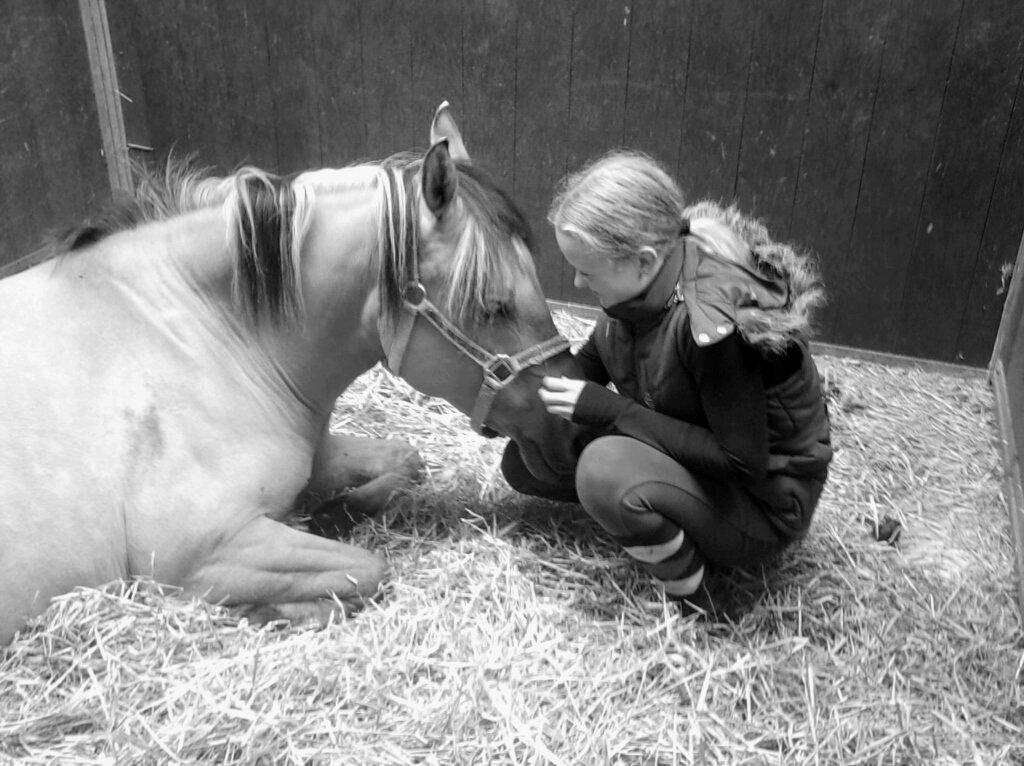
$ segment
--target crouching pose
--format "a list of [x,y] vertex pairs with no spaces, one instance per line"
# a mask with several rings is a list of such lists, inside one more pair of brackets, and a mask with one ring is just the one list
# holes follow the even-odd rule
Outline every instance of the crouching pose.
[[578,503],[675,598],[686,598],[700,588],[707,563],[726,567],[757,564],[778,554],[789,543],[806,535],[832,457],[828,417],[818,375],[805,337],[809,312],[824,297],[812,262],[788,246],[773,242],[764,227],[734,210],[705,202],[686,208],[677,184],[655,161],[642,154],[615,152],[565,178],[548,215],[562,253],[575,272],[575,285],[593,291],[604,312],[578,356],[583,379],[545,377],[539,394],[549,411],[592,428],[594,436],[580,453],[574,482],[560,487],[537,480],[526,469],[514,442],[506,449],[501,468],[512,487],[525,493]]

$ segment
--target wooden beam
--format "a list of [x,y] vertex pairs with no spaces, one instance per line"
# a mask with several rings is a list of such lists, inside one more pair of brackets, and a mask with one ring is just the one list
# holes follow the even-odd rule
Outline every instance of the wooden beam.
[[126,136],[108,22],[104,0],[79,0],[83,29],[87,46],[90,68],[102,139],[102,150],[106,163],[111,192],[128,191],[131,187],[131,177]]
[[[1024,485],[1022,477],[1021,457],[1017,448],[1013,425],[1013,415],[1010,405],[1002,359],[996,359],[992,367],[991,378],[995,396],[997,420],[1000,428],[1004,474],[1004,485],[1008,508],[1012,543],[1014,550],[1018,605],[1022,618],[1024,618]],[[1017,415],[1024,416],[1024,412]]]
[[1022,237],[1015,262],[1002,312],[989,367],[990,371],[994,370],[996,363],[1000,361],[1005,364],[1007,355],[1024,321],[1024,307],[1022,303],[1024,299],[1024,237]]

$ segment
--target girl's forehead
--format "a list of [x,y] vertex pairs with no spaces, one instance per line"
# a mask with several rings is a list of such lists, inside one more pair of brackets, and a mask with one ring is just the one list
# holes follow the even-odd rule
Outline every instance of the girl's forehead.
[[578,268],[591,267],[596,268],[606,263],[610,260],[606,254],[598,250],[571,231],[563,229],[556,229],[556,240],[563,254],[569,262]]

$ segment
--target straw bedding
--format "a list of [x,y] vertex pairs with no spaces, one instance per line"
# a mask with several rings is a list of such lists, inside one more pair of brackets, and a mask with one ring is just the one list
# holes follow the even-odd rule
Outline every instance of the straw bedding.
[[[823,356],[838,454],[811,535],[768,569],[715,574],[703,609],[679,610],[576,509],[512,494],[497,470],[503,440],[486,441],[469,432],[466,418],[375,368],[340,400],[334,426],[351,434],[404,435],[420,449],[428,466],[425,480],[380,521],[359,526],[353,539],[388,554],[395,572],[386,597],[356,618],[316,631],[303,626],[256,629],[230,611],[181,598],[148,582],[116,583],[63,596],[0,656],[0,760],[30,763],[651,764],[962,764],[1024,764],[1024,642],[1013,598],[1012,561],[990,393],[984,381]],[[559,322],[573,334],[587,329],[564,315]]]

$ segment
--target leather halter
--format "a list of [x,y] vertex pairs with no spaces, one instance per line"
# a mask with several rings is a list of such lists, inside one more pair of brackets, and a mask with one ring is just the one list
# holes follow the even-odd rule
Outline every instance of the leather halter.
[[[410,250],[406,259],[408,266],[401,289],[402,299],[402,310],[390,344],[386,349],[386,365],[391,372],[400,376],[402,362],[417,318],[423,317],[457,350],[479,366],[484,374],[471,415],[471,426],[475,432],[488,436],[496,435],[486,425],[495,397],[504,389],[525,369],[541,363],[570,348],[570,342],[559,334],[513,355],[490,352],[472,340],[431,302],[420,279],[418,259],[418,235],[415,211],[408,211],[407,216],[411,230],[407,239]],[[382,331],[386,324],[382,317],[378,324]],[[388,173],[389,183],[395,183],[393,175]],[[381,331],[382,346],[386,334]]]

